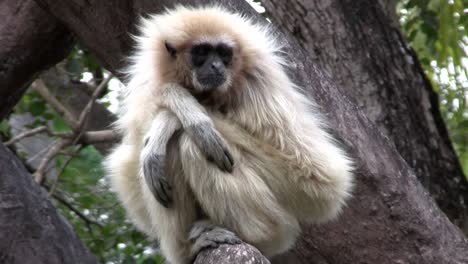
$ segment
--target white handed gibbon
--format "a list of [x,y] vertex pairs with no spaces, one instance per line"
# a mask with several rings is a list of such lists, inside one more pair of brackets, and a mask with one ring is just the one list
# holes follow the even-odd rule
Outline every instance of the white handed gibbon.
[[121,114],[117,124],[123,136],[122,142],[109,156],[106,163],[113,189],[118,195],[135,225],[146,234],[159,240],[162,252],[172,264],[188,264],[200,250],[224,243],[238,243],[242,240],[255,246],[266,256],[272,256],[291,248],[300,232],[299,222],[321,222],[335,218],[349,197],[353,178],[351,161],[326,130],[325,122],[314,105],[289,78],[285,71],[285,60],[278,41],[268,26],[258,24],[243,16],[218,7],[176,8],[142,20],[139,36],[135,38],[137,46],[128,70],[129,80]]

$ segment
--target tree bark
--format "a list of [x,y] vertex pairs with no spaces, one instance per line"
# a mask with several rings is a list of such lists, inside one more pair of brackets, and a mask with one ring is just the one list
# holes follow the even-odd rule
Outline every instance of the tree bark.
[[13,106],[17,103],[31,82],[40,71],[44,70],[62,60],[68,53],[74,43],[74,37],[69,31],[54,18],[43,11],[39,7],[33,0],[4,0],[0,2],[0,16],[2,20],[0,26],[0,119],[4,118],[11,110]]
[[6,148],[0,143],[0,263],[17,264],[73,264],[77,263],[90,264],[98,263],[94,257],[78,238],[72,228],[49,201],[46,193],[33,181],[31,176],[17,158]]
[[217,248],[209,249],[204,250],[198,254],[194,264],[242,264],[246,263],[251,264],[270,264],[270,261],[265,257],[254,247],[246,243],[242,243],[237,245],[222,245]]
[[[325,113],[331,124],[331,130],[341,138],[356,162],[357,174],[355,194],[342,216],[335,222],[319,226],[304,226],[304,233],[300,242],[283,263],[468,263],[468,242],[461,232],[447,218],[440,210],[418,181],[413,171],[401,157],[395,147],[374,125],[355,104],[351,103],[344,94],[346,90],[341,86],[336,86],[292,39],[289,51],[293,63],[292,78],[304,88],[308,96],[315,99]],[[45,0],[36,0],[42,7],[61,21],[111,70],[115,72],[123,65],[123,55],[128,54],[131,42],[127,32],[134,32],[135,15],[143,10],[148,13],[161,11],[171,1],[129,0],[117,2],[72,0],[65,1]],[[233,1],[224,0],[215,2],[227,3],[232,7],[250,14],[255,14],[243,0]],[[207,1],[177,1],[177,3],[190,2],[202,3]]]
[[273,21],[292,37],[305,49],[316,64],[334,78],[345,94],[354,100],[357,104],[385,135],[393,141],[399,153],[413,170],[422,184],[452,221],[468,232],[468,184],[449,138],[446,128],[439,111],[438,98],[419,63],[417,58],[402,36],[394,13],[395,7],[394,1],[358,0],[320,0],[316,1],[304,0],[294,0],[288,1],[273,0],[262,1]]

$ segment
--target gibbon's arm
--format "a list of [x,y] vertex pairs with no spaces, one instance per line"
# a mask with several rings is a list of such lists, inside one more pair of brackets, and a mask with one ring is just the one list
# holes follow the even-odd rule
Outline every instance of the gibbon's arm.
[[215,163],[221,170],[225,171],[232,172],[233,163],[233,159],[220,135],[215,129],[212,121],[205,110],[187,90],[179,85],[175,84],[167,84],[162,87],[161,94],[161,106],[165,107],[166,109],[158,113],[153,121],[149,130],[144,138],[144,147],[141,153],[141,158],[144,177],[146,182],[157,201],[166,208],[169,208],[172,202],[172,189],[166,178],[165,168],[167,145],[170,139],[177,130],[183,128],[191,137],[202,152],[206,155],[207,159]]
[[223,171],[228,172],[232,172],[234,163],[232,156],[229,151],[225,142],[214,126],[213,122],[204,108],[190,93],[186,88],[174,83],[167,83],[161,89],[161,96],[160,98],[162,106],[166,107],[178,117],[185,132],[187,132],[198,147],[204,153],[208,160],[213,162]]
[[168,208],[172,202],[172,189],[166,178],[164,166],[166,162],[166,154],[168,142],[176,131],[181,128],[180,122],[176,116],[167,110],[163,110],[157,114],[151,125],[150,129],[145,136],[143,149],[140,155],[140,159],[142,163],[144,178],[149,188],[158,202],[165,207]]

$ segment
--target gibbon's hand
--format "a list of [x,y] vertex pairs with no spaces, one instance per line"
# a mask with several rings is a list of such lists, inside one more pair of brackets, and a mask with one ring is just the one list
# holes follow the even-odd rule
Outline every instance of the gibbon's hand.
[[228,149],[224,141],[211,123],[200,123],[186,128],[186,130],[191,136],[195,143],[205,155],[208,161],[215,163],[220,170],[231,173],[233,170],[234,162],[233,158]]
[[157,201],[166,208],[170,208],[173,202],[172,197],[172,188],[167,180],[165,176],[165,164],[166,156],[162,155],[150,154],[144,158],[143,163],[143,171],[145,180],[150,190],[153,194]]

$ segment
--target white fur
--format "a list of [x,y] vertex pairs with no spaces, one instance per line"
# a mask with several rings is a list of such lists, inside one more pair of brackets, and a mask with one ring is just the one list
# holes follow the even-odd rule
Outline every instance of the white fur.
[[[108,158],[106,163],[112,185],[137,227],[151,237],[159,239],[163,253],[172,264],[187,263],[189,259],[190,245],[187,236],[191,224],[197,220],[196,207],[198,203],[210,220],[231,230],[244,240],[256,246],[267,256],[278,254],[292,247],[300,231],[299,221],[323,222],[336,217],[349,197],[352,186],[352,163],[324,128],[325,122],[312,102],[305,97],[286,75],[280,47],[268,28],[254,24],[245,17],[226,11],[219,7],[191,8],[179,7],[166,13],[143,21],[141,26],[142,36],[137,38],[138,48],[129,70],[130,79],[123,112],[118,122],[118,126],[124,134],[123,141]],[[164,69],[156,67],[154,59],[161,50],[153,49],[157,43],[165,40],[180,41],[190,32],[186,17],[193,19],[193,25],[223,22],[230,39],[241,47],[244,57],[250,64],[250,77],[238,76],[240,80],[233,83],[239,105],[233,109],[229,109],[226,116],[204,110],[188,93],[179,92],[181,103],[176,103],[182,108],[175,116],[186,118],[185,122],[200,122],[201,115],[207,115],[227,143],[235,162],[234,172],[224,173],[206,159],[188,135],[184,132],[178,142],[170,147],[172,151],[170,173],[167,177],[173,180],[174,208],[166,209],[157,202],[142,179],[139,156],[142,149],[144,136],[149,130],[153,121],[161,110],[161,90],[164,85],[156,73]],[[219,21],[204,21],[204,17],[219,18]]]

